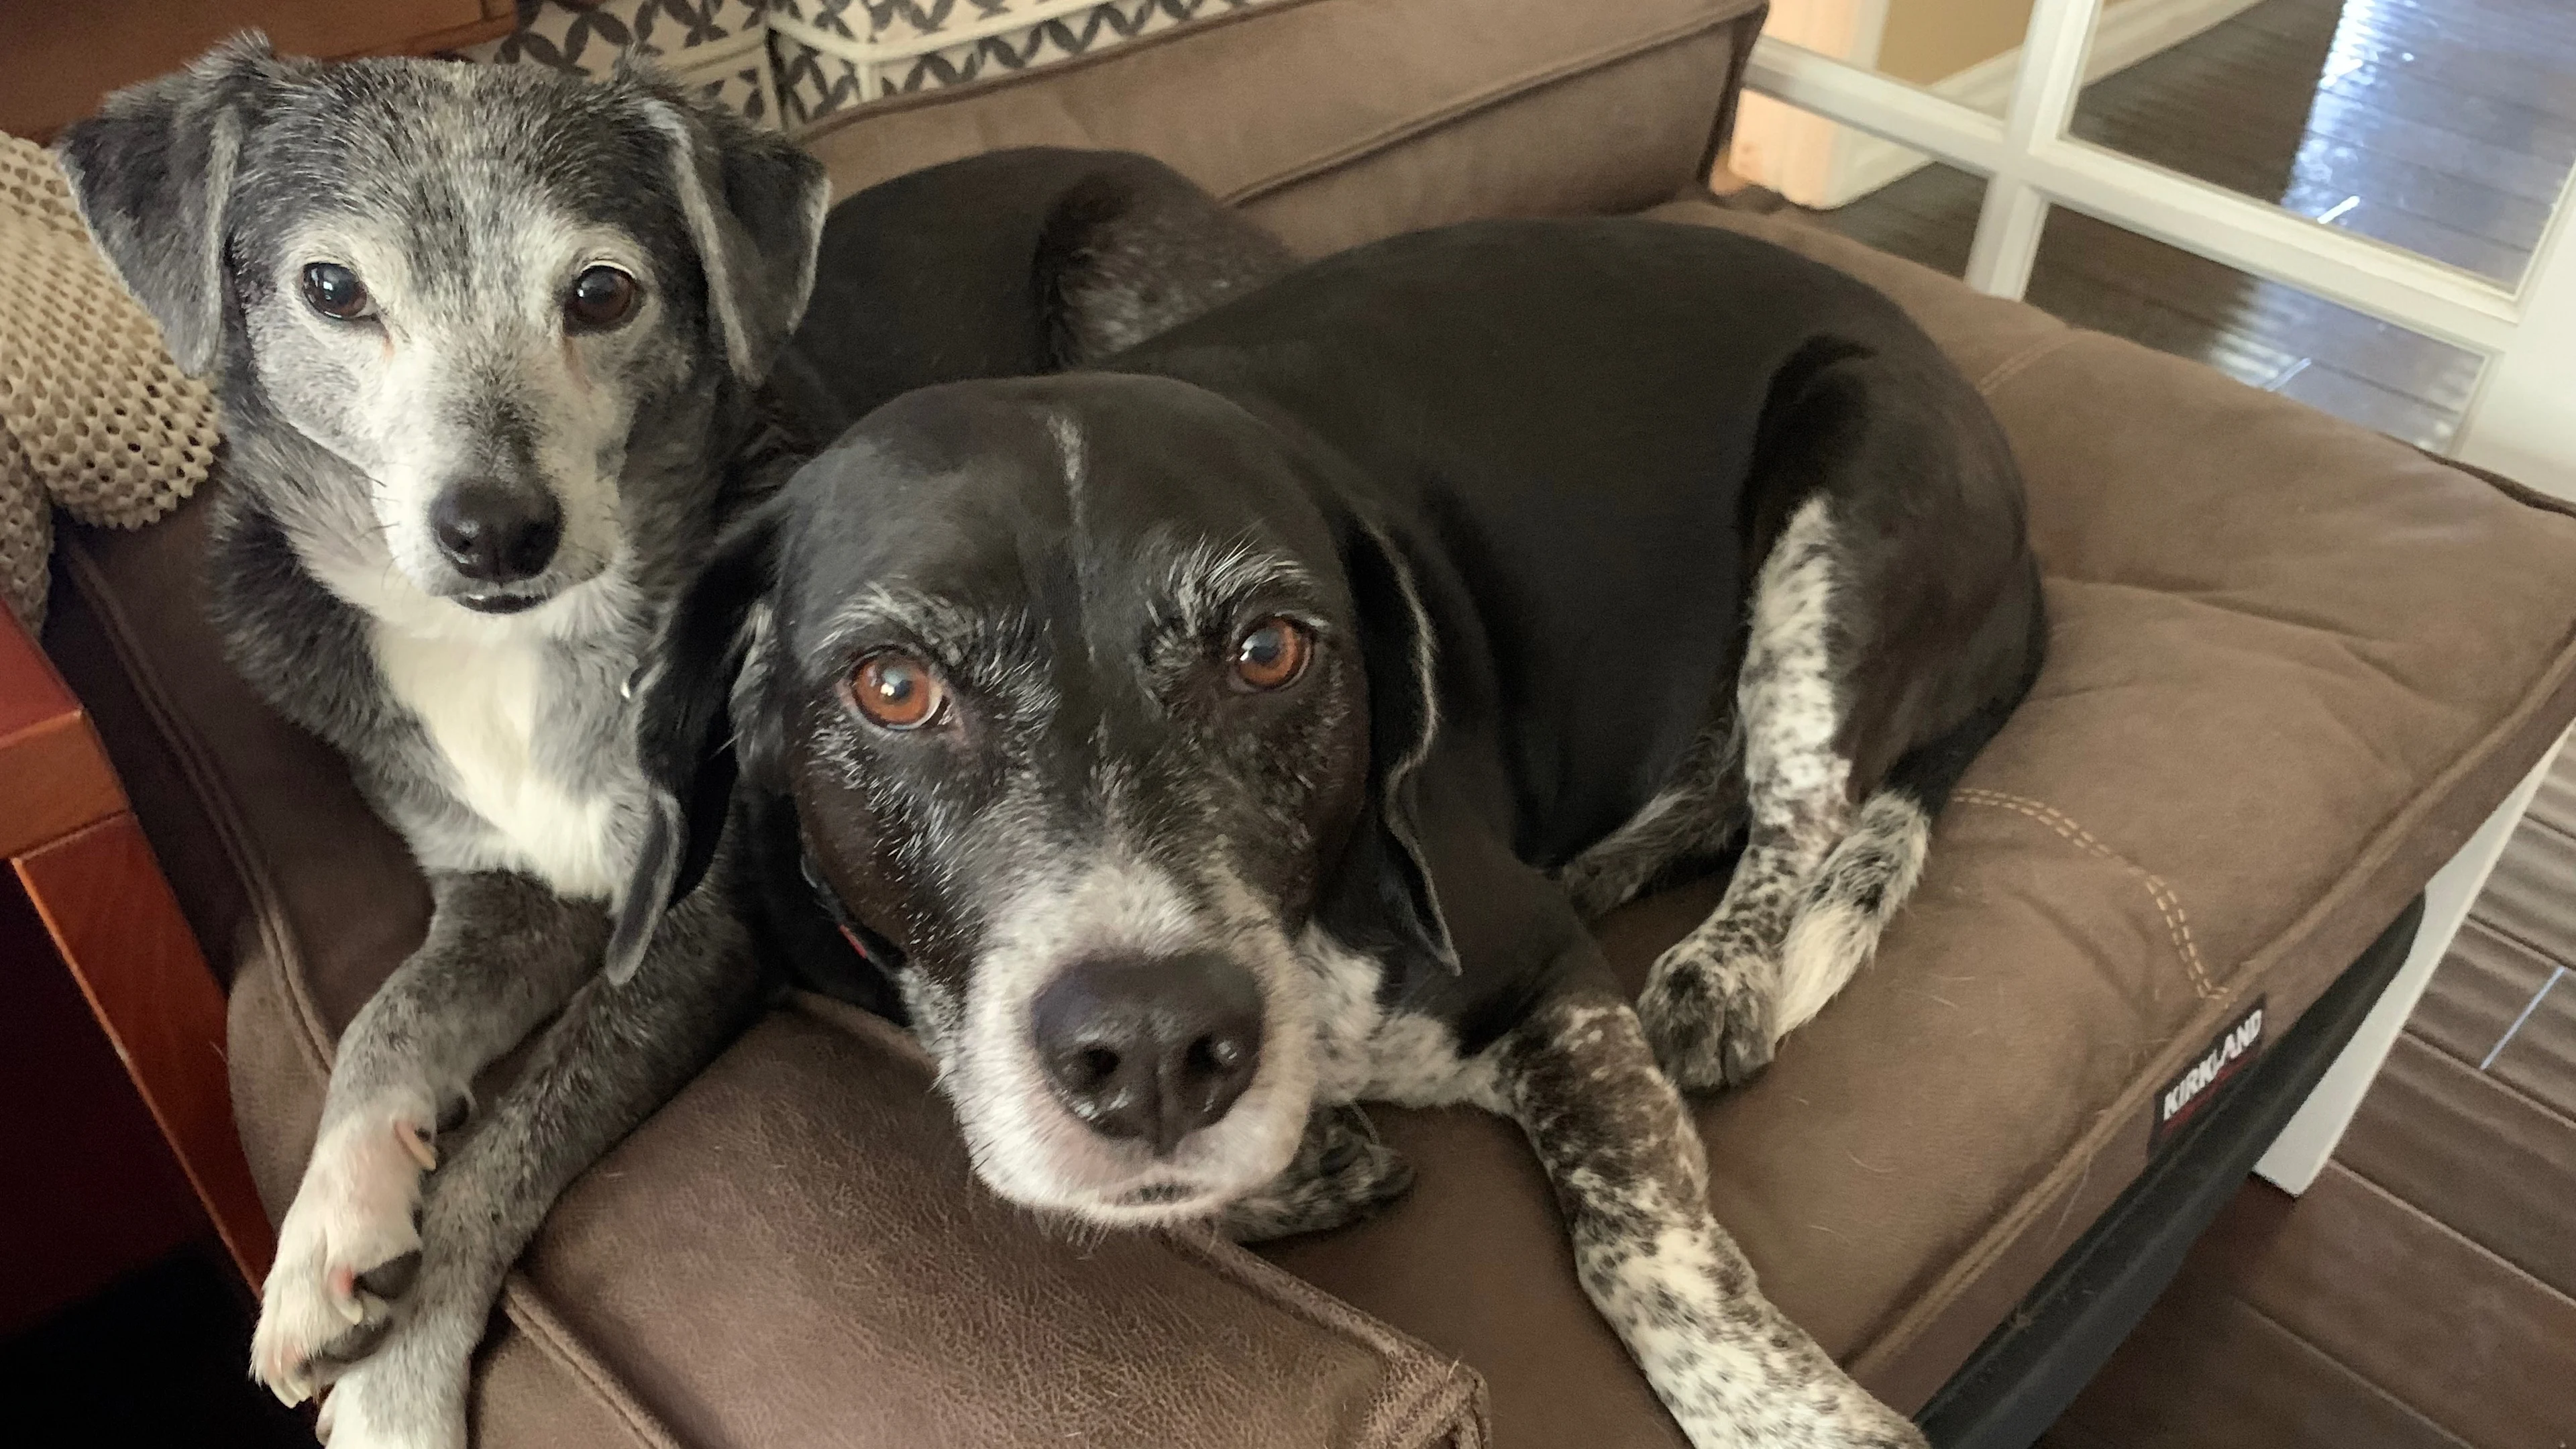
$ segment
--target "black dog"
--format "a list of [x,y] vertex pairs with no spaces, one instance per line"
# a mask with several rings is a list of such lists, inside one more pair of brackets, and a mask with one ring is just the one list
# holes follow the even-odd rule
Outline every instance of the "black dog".
[[[1729,232],[1635,222],[1476,224],[1379,244],[1319,264],[1083,374],[927,389],[871,414],[733,538],[685,597],[645,685],[644,756],[680,837],[713,835],[729,737],[753,799],[791,800],[823,896],[899,986],[989,1184],[1018,1201],[1101,1224],[1216,1216],[1247,1238],[1330,1226],[1401,1190],[1406,1170],[1342,1110],[1352,1101],[1474,1102],[1523,1124],[1562,1201],[1586,1289],[1699,1446],[1920,1443],[1758,1294],[1749,1267],[1708,1213],[1703,1155],[1676,1090],[1746,1078],[1862,964],[1919,873],[1933,811],[2031,684],[2044,646],[2040,594],[2010,452],[1974,391],[1889,301],[1839,273]],[[1617,991],[1584,922],[1680,864],[1737,852],[1724,903],[1658,963],[1639,1009]],[[649,846],[626,938],[692,874],[678,837]]]

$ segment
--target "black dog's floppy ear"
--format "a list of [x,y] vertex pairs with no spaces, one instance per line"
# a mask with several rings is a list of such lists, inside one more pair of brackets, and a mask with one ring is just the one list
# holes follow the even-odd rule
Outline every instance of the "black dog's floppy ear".
[[742,767],[740,757],[756,742],[736,739],[736,698],[758,695],[769,630],[774,520],[765,509],[738,525],[681,595],[633,683],[639,761],[650,791],[651,811],[632,874],[617,904],[605,962],[610,981],[623,983],[638,968],[662,916],[697,886],[711,865]]
[[1365,523],[1353,526],[1344,561],[1361,628],[1369,692],[1371,772],[1369,806],[1376,820],[1361,822],[1364,831],[1376,825],[1374,850],[1366,840],[1351,855],[1355,864],[1376,858],[1375,880],[1367,884],[1371,905],[1398,947],[1418,950],[1454,972],[1459,964],[1453,939],[1433,882],[1423,842],[1419,770],[1430,754],[1440,726],[1435,633],[1407,562],[1389,538]]
[[645,118],[668,140],[672,183],[706,279],[709,314],[733,371],[748,383],[762,380],[802,316],[811,295],[830,188],[823,166],[781,134],[759,129],[728,110],[692,101],[641,63],[620,62],[618,79],[639,89]]
[[202,376],[218,357],[226,304],[226,215],[243,140],[271,93],[301,66],[275,57],[264,35],[249,30],[220,45],[185,69],[108,95],[97,115],[69,125],[53,147],[90,234],[126,286],[157,321],[172,356],[186,373]]

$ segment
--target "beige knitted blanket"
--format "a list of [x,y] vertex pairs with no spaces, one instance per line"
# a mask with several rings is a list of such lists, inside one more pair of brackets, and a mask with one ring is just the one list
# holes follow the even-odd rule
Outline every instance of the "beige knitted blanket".
[[156,326],[96,251],[74,207],[65,179],[47,150],[0,133],[0,595],[31,630],[42,624],[54,506],[83,523],[131,528],[151,522],[173,509],[207,478],[218,436],[216,406],[202,382],[185,377],[167,353]]

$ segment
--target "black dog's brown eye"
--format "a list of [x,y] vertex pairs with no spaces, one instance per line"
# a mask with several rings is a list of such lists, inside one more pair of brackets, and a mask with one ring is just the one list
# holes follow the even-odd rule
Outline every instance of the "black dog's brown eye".
[[1278,689],[1295,680],[1304,668],[1311,651],[1311,634],[1301,625],[1288,619],[1275,617],[1259,623],[1244,635],[1237,645],[1233,668],[1239,681],[1248,688],[1265,691]]
[[850,680],[852,705],[870,722],[890,730],[911,730],[935,721],[943,712],[945,693],[934,672],[920,658],[899,650],[883,650],[863,658]]
[[603,329],[614,326],[625,319],[633,309],[639,289],[633,277],[613,267],[594,266],[581,273],[574,283],[565,303],[567,316],[576,326],[589,329]]
[[352,270],[337,263],[318,262],[305,266],[301,277],[303,297],[315,311],[338,320],[356,320],[372,312],[372,301],[366,289]]

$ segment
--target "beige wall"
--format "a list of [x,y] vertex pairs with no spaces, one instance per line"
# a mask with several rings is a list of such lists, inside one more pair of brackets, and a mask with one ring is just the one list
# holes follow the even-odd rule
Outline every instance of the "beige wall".
[[1895,78],[1922,85],[1937,82],[2021,45],[2032,9],[2032,0],[1889,0],[1876,69]]

